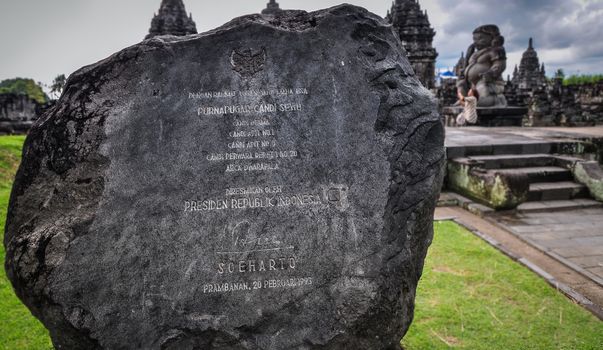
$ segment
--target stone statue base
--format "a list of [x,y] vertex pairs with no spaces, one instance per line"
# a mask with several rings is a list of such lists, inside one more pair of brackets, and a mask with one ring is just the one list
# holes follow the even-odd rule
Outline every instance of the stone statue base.
[[[476,124],[468,124],[467,126],[499,127],[512,126],[522,126],[523,119],[527,116],[528,108],[518,107],[478,107],[477,109],[478,119]],[[445,118],[447,126],[456,126],[456,118],[463,110],[463,106],[452,106],[443,108],[443,115]]]

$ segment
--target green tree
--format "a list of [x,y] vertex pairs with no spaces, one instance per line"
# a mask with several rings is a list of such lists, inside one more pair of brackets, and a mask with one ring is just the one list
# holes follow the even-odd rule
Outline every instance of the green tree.
[[51,86],[51,93],[54,98],[57,99],[61,96],[62,93],[66,83],[66,78],[64,74],[61,74],[56,77],[55,77]]
[[561,69],[558,69],[555,73],[555,78],[562,79],[563,79],[565,78],[565,74],[564,70],[560,68]]
[[26,95],[30,98],[41,104],[45,104],[48,100],[48,96],[44,92],[41,86],[32,79],[16,78],[14,79],[7,79],[0,82],[0,93],[4,93],[21,94]]
[[591,84],[596,83],[600,81],[603,81],[603,75],[599,74],[595,75],[572,75],[564,79],[563,84],[567,86],[568,85],[572,85]]

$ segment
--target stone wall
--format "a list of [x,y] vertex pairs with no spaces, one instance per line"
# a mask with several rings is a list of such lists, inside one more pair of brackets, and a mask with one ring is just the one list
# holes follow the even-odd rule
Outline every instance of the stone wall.
[[444,107],[453,106],[458,100],[457,94],[456,79],[442,79],[440,84],[435,90],[436,97],[438,101],[438,105],[441,113]]
[[[603,82],[576,85],[564,86],[561,80],[555,78],[544,86],[531,90],[518,88],[509,82],[504,91],[510,106],[528,107],[529,111],[524,124],[531,126],[586,126],[603,124]],[[455,103],[456,99],[456,87],[453,80],[443,80],[441,85],[436,89],[436,96],[439,101],[440,110]]]
[[575,85],[562,87],[562,95],[575,97],[573,103],[576,107],[577,112],[575,116],[570,116],[571,118],[570,122],[592,124],[603,124],[603,81],[591,84]]
[[530,110],[529,113],[530,125],[539,126],[585,126],[603,124],[603,82],[576,85],[564,86],[561,80],[555,79],[547,85],[545,89],[533,92],[529,94],[525,101]]
[[43,109],[44,108],[35,101],[24,95],[21,95],[9,93],[10,94],[0,94],[0,135],[5,134],[15,134],[26,133]]

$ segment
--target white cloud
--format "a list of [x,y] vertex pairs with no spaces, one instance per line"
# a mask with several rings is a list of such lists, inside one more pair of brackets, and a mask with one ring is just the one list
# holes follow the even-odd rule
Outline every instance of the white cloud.
[[478,3],[473,0],[437,0],[442,7],[448,6],[448,16],[456,20],[433,24],[438,31],[436,46],[442,57],[438,62],[438,66],[448,66],[455,63],[459,56],[450,54],[454,48],[467,47],[470,43],[472,30],[481,24],[492,23],[499,25],[506,40],[506,47],[508,54],[508,68],[504,75],[510,74],[515,65],[519,63],[523,51],[527,48],[528,38],[533,37],[535,41],[535,47],[541,60],[547,67],[549,74],[560,68],[565,68],[566,72],[579,73],[596,73],[601,71],[600,66],[590,62],[603,58],[603,20],[603,0],[508,0],[503,2],[496,0],[483,0]]

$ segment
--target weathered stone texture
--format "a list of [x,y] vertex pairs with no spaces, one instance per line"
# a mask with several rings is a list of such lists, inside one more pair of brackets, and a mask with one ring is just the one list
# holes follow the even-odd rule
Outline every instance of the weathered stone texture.
[[546,97],[540,100],[539,106],[543,109],[540,125],[584,126],[599,124],[603,124],[603,81],[597,83],[573,85],[564,86],[560,79],[554,79],[547,88],[546,93]]
[[186,37],[155,37],[72,74],[60,101],[37,122],[28,137],[10,201],[5,238],[7,273],[19,297],[50,331],[54,345],[59,349],[395,349],[410,325],[413,316],[415,292],[432,234],[432,216],[443,178],[444,130],[433,98],[413,75],[399,40],[382,19],[360,8],[346,5],[312,13],[286,12],[278,17],[255,15],[242,17],[208,33]]

